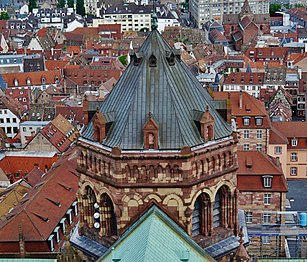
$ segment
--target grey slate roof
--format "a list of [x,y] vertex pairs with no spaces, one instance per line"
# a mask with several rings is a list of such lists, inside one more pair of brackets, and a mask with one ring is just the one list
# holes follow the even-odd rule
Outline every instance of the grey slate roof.
[[[119,147],[123,149],[143,149],[143,129],[144,125],[148,119],[148,113],[151,112],[159,127],[159,149],[179,149],[185,146],[196,146],[204,143],[194,122],[193,115],[195,110],[205,112],[207,106],[215,121],[215,140],[231,135],[231,127],[222,118],[214,108],[211,96],[201,85],[184,64],[184,63],[175,58],[175,65],[170,65],[166,58],[166,53],[173,51],[157,30],[153,30],[148,37],[140,49],[140,54],[144,55],[138,67],[131,62],[124,73],[100,108],[101,113],[113,112],[114,116],[114,121],[105,139],[102,144],[109,147]],[[94,138],[93,124],[91,121],[84,130],[82,134],[83,138],[91,140]],[[157,67],[149,67],[149,58],[153,53],[157,60]]]

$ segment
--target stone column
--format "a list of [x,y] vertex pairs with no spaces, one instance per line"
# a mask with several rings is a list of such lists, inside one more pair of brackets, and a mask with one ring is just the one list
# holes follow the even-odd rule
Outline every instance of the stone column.
[[89,199],[88,202],[88,224],[89,228],[93,228],[94,222],[94,217],[93,219],[94,212],[93,203],[94,205],[93,200],[94,199]]
[[85,194],[85,196],[82,196],[82,200],[84,209],[84,224],[85,222],[88,226],[88,216],[89,212],[88,207],[88,198]]
[[233,199],[232,203],[233,201],[232,217],[234,230],[234,234],[237,235],[238,233],[238,217],[237,206],[237,202],[238,190],[236,189],[234,193]]
[[79,228],[83,227],[84,225],[84,212],[83,201],[83,197],[81,193],[79,192],[77,193],[78,207],[80,220],[79,223]]

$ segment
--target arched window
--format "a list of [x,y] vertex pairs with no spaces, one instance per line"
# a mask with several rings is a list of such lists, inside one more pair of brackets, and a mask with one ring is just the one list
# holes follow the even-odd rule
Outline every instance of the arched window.
[[194,209],[192,215],[192,237],[194,237],[198,235],[202,235],[206,236],[210,235],[211,231],[211,205],[209,196],[206,194],[201,194],[196,200],[194,205]]
[[149,133],[148,135],[148,139],[149,149],[154,149],[155,147],[155,137],[153,133]]
[[213,140],[213,129],[212,125],[208,125],[210,126],[207,126],[206,131],[206,135],[207,141],[209,141]]
[[117,222],[113,204],[111,199],[107,194],[103,194],[101,197],[100,210],[100,224],[101,226],[100,231],[100,235],[103,236],[112,236],[117,235]]
[[94,192],[92,188],[91,187],[87,187],[86,192],[87,192],[86,195],[85,207],[86,213],[85,219],[89,228],[91,228],[94,226],[95,220],[94,218],[95,210],[94,206],[96,202],[96,197]]
[[149,58],[149,67],[156,67],[157,65],[157,59],[155,55],[153,53]]
[[217,191],[213,207],[213,227],[224,227],[226,228],[230,226],[231,222],[231,214],[232,206],[231,195],[230,191],[228,187],[224,185]]
[[216,168],[216,161],[214,155],[211,160],[212,164],[212,172],[214,172]]
[[221,219],[222,209],[221,198],[221,194],[220,189],[216,194],[214,203],[213,208],[213,228],[221,226]]
[[227,165],[227,160],[226,153],[223,153],[223,167],[225,168]]
[[94,131],[94,138],[95,142],[100,142],[100,128],[97,126],[95,126]]

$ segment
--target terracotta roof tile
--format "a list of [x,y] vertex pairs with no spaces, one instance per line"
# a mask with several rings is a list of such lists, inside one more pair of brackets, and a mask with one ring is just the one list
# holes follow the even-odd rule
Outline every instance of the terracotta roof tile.
[[[264,153],[259,151],[238,151],[238,162],[239,166],[237,179],[238,183],[237,186],[240,191],[256,191],[287,192],[287,186],[284,174],[283,173],[281,167],[275,164],[273,159]],[[263,180],[262,176],[267,175],[273,176],[272,184],[272,188],[265,188],[263,184]]]
[[0,168],[5,172],[7,176],[18,174],[19,174],[21,178],[23,176],[28,173],[37,165],[40,169],[45,170],[45,167],[50,168],[53,163],[58,159],[56,153],[49,155],[41,155],[36,151],[28,151],[29,154],[25,155],[21,155],[10,153],[6,154],[5,157],[0,160]]
[[55,109],[56,115],[56,116],[60,114],[66,118],[72,120],[73,122],[77,122],[81,124],[82,124],[84,120],[83,117],[83,107],[81,106],[70,106],[56,105]]
[[274,122],[272,123],[273,127],[277,129],[281,134],[288,138],[294,138],[292,137],[301,138],[307,138],[307,122],[294,122],[290,121],[288,122]]
[[262,86],[264,82],[264,73],[260,72],[255,73],[245,72],[233,72],[224,80],[223,85],[260,85]]
[[[75,170],[77,162],[77,155],[75,149],[72,149],[61,158],[54,167],[50,169],[43,179],[41,183],[33,188],[15,209],[8,214],[0,224],[0,242],[19,241],[19,228],[15,225],[21,225],[24,237],[28,241],[46,241],[60,221],[65,215],[67,211],[75,200],[78,187],[78,177]],[[68,190],[60,184],[64,184],[69,186],[70,190]],[[54,205],[55,202],[61,205]],[[47,200],[52,199],[53,201]]]
[[[18,73],[6,74],[2,74],[2,77],[9,87],[15,87],[15,80],[17,80],[18,81],[17,86],[25,86],[42,85],[42,82],[44,78],[45,80],[45,84],[47,85],[51,84],[55,84],[57,78],[59,82],[61,78],[61,74],[60,70],[54,70],[52,71],[44,71],[32,72],[22,73],[24,72]],[[28,80],[29,78],[30,82],[28,84]]]
[[270,131],[269,138],[269,143],[272,144],[288,144],[288,140],[287,137],[286,137],[274,127],[274,123]]

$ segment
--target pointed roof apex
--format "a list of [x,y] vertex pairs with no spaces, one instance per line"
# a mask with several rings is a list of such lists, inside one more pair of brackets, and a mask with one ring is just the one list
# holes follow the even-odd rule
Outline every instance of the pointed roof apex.
[[243,244],[244,242],[243,238],[244,236],[242,227],[240,228],[239,237],[240,237],[239,242],[240,243],[238,248],[236,252],[235,262],[236,261],[250,261],[250,258],[246,250],[246,249]]
[[252,14],[252,13],[248,0],[245,0],[243,5],[241,9],[240,16],[243,17],[241,16]]
[[155,0],[153,0],[153,12],[151,16],[152,24],[152,31],[158,28],[158,22],[157,15],[155,11]]

